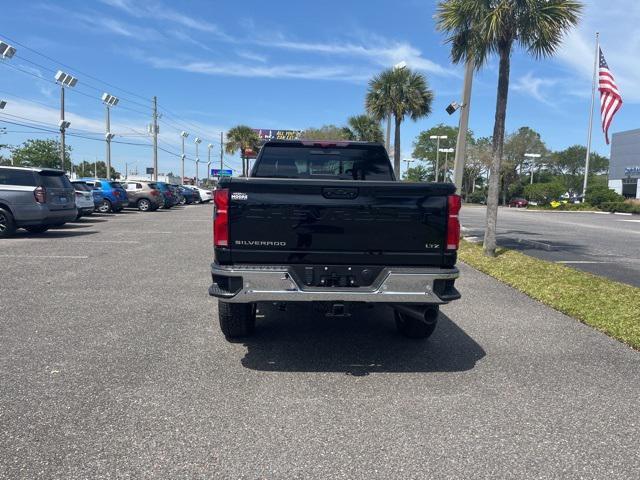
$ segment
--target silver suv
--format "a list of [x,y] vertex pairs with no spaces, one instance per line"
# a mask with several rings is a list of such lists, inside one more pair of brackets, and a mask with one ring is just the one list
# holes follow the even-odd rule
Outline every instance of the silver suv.
[[77,213],[74,194],[74,189],[66,175],[62,170],[43,168],[31,168],[0,166],[0,238],[7,237],[13,234],[17,228],[23,228],[32,233],[42,233],[52,226],[59,226],[76,219]]

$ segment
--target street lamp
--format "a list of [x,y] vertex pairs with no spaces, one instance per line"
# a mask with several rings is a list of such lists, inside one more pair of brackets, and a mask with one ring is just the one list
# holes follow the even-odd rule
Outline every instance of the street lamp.
[[443,181],[445,182],[447,181],[448,167],[448,154],[454,152],[454,148],[442,148],[444,149],[439,149],[439,152],[445,153],[445,160],[443,176]]
[[55,76],[56,81],[61,87],[61,96],[60,119],[59,126],[61,135],[60,139],[61,147],[61,161],[62,169],[64,172],[65,164],[65,132],[70,126],[70,122],[65,121],[65,110],[64,106],[65,100],[65,87],[73,88],[77,83],[77,78],[58,70]]
[[436,140],[436,159],[435,178],[435,182],[439,181],[438,180],[439,172],[439,162],[440,140],[446,140],[448,137],[445,135],[431,135],[429,138],[432,140]]
[[184,185],[184,178],[185,174],[184,170],[185,154],[185,139],[190,135],[186,131],[182,131],[180,134],[182,143],[181,165],[181,184]]
[[529,153],[525,153],[524,156],[528,158],[531,158],[530,175],[530,184],[533,184],[534,174],[534,168],[535,160],[532,159],[540,158],[542,154]]
[[194,138],[196,153],[196,159],[195,164],[196,162],[195,179],[195,184],[197,187],[198,183],[198,177],[199,173],[198,171],[200,158],[199,160],[199,144],[203,142],[202,141],[199,137]]
[[106,114],[105,119],[106,123],[105,127],[106,127],[105,137],[106,143],[106,166],[107,178],[110,179],[111,169],[111,140],[115,135],[110,132],[110,108],[116,106],[120,100],[114,96],[107,93],[103,93],[102,97],[101,97],[106,109]]
[[0,58],[5,59],[9,59],[13,57],[15,55],[16,49],[10,45],[2,41],[0,41]]
[[210,183],[211,163],[211,151],[214,146],[214,145],[210,143],[207,147],[208,149],[208,153],[207,172],[207,185],[211,184]]

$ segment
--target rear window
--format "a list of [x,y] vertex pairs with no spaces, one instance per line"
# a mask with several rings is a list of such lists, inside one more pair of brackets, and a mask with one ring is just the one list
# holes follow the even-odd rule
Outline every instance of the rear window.
[[346,147],[318,147],[302,145],[298,146],[264,146],[253,176],[271,178],[317,178],[353,180],[377,180],[384,181],[393,179],[390,163],[383,147],[372,145],[350,145]]
[[31,186],[35,187],[36,185],[35,178],[33,172],[28,170],[22,170],[4,169],[0,168],[0,185],[8,185]]
[[39,172],[39,178],[40,176],[42,186],[50,188],[73,188],[67,176],[63,174],[42,172]]
[[85,182],[72,182],[74,189],[80,191],[92,191],[92,188],[88,186]]
[[123,189],[123,186],[118,182],[110,182],[110,186],[113,188],[116,188]]

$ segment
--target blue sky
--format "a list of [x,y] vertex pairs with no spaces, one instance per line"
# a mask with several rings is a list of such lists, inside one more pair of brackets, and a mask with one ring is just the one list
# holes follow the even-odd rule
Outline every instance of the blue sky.
[[[10,132],[0,137],[0,143],[18,144],[30,137],[56,136],[1,121],[24,123],[27,118],[44,128],[56,128],[60,90],[52,82],[54,71],[60,68],[79,77],[78,86],[67,95],[66,111],[73,125],[68,132],[99,139],[104,129],[104,108],[98,99],[104,90],[122,98],[112,114],[112,129],[117,135],[114,141],[150,144],[144,133],[150,120],[150,97],[157,95],[161,111],[161,146],[169,152],[180,153],[179,130],[188,130],[187,155],[194,158],[194,136],[203,137],[199,156],[205,161],[208,142],[213,144],[213,158],[219,159],[219,132],[241,122],[257,128],[303,128],[331,123],[342,125],[348,116],[363,112],[367,80],[382,69],[403,61],[426,76],[435,94],[432,115],[415,123],[407,119],[402,131],[402,158],[409,157],[416,134],[438,123],[457,124],[458,118],[443,112],[447,104],[460,98],[463,68],[451,64],[443,37],[434,27],[435,2],[412,0],[353,2],[255,2],[137,0],[48,2],[5,2],[0,20],[0,39],[12,39],[39,53],[18,45],[16,57],[0,65],[0,98],[9,101],[0,122]],[[560,149],[586,140],[595,30],[601,31],[603,53],[619,83],[625,103],[612,124],[612,132],[640,127],[636,120],[640,111],[640,62],[636,61],[640,45],[640,6],[633,0],[589,1],[580,27],[569,35],[555,58],[536,62],[517,49],[513,55],[507,131],[526,125],[538,130],[550,148]],[[474,79],[470,128],[479,136],[492,134],[495,103],[496,61],[492,60]],[[113,144],[112,156],[115,167],[122,172],[126,161],[142,170],[151,163],[151,147]],[[69,136],[74,161],[104,159],[104,142]],[[179,171],[179,158],[161,150],[160,172]],[[609,155],[596,116],[594,150]],[[226,159],[236,169],[240,163],[237,158]],[[193,163],[187,161],[187,175],[194,172]]]

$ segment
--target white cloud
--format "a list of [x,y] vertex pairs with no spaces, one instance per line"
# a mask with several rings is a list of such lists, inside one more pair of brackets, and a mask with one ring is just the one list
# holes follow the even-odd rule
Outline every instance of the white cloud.
[[155,68],[178,70],[187,72],[214,75],[244,77],[281,78],[346,81],[358,82],[363,81],[370,77],[370,72],[363,72],[361,68],[357,70],[351,67],[339,66],[293,65],[288,64],[276,65],[258,65],[229,62],[185,61],[144,56],[140,58]]
[[241,51],[236,51],[236,53],[239,57],[244,58],[248,60],[255,61],[262,63],[266,63],[268,60],[268,56],[264,55],[251,51],[243,50],[239,50]]
[[535,77],[531,72],[517,79],[512,85],[512,89],[515,91],[521,92],[528,95],[545,104],[550,106],[555,105],[549,99],[549,94],[542,91],[543,88],[547,87],[551,87],[558,83],[557,79]]

